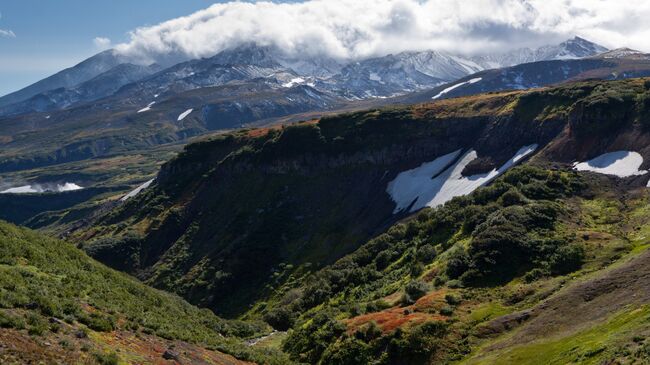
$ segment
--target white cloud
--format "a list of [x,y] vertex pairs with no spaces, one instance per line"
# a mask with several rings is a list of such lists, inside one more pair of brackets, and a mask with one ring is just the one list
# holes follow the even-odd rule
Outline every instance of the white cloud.
[[[15,38],[16,36],[16,35],[12,30],[0,29],[0,37]],[[0,19],[2,18],[2,14],[0,12]]]
[[15,38],[16,36],[14,32],[10,30],[8,30],[0,29],[0,37],[2,37]]
[[339,58],[358,58],[410,50],[438,49],[464,53],[479,53],[496,49],[505,49],[526,46],[532,47],[556,42],[578,35],[612,48],[624,46],[650,51],[650,28],[645,24],[650,15],[650,1],[642,0],[360,0],[313,0],[300,3],[248,2],[232,2],[214,5],[204,10],[156,25],[138,28],[130,33],[130,42],[115,46],[120,53],[145,62],[171,55],[194,58],[210,56],[224,49],[248,42],[276,46],[291,54],[325,54]]
[[93,43],[96,48],[100,50],[105,50],[111,48],[111,41],[109,38],[103,37],[97,37],[93,39]]

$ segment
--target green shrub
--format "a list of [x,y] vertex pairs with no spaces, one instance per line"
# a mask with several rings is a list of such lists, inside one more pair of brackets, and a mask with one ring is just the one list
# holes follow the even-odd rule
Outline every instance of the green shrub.
[[92,354],[99,365],[118,365],[119,363],[119,358],[117,354],[113,352],[106,354],[98,353]]
[[383,300],[375,300],[377,301],[370,302],[366,304],[365,313],[372,313],[380,311],[391,307],[392,306],[385,301]]
[[454,309],[450,306],[445,306],[440,309],[440,314],[444,316],[449,316],[453,315]]
[[329,347],[323,355],[322,363],[330,365],[351,365],[366,364],[370,363],[370,346],[364,342],[353,337],[348,337],[336,343],[333,346]]
[[0,328],[7,328],[24,329],[25,327],[25,323],[23,319],[19,317],[13,316],[3,311],[0,311]]
[[409,305],[415,303],[417,300],[425,295],[429,289],[427,284],[421,281],[417,280],[411,280],[405,287],[405,291],[401,301],[405,305]]
[[281,331],[285,331],[292,327],[296,320],[296,314],[286,306],[283,306],[274,308],[264,315],[264,320],[275,329]]
[[361,340],[367,343],[382,336],[382,332],[378,325],[373,320],[371,322],[363,326],[356,331],[354,335],[357,339]]
[[516,205],[522,205],[526,203],[526,197],[516,188],[512,188],[504,193],[498,200],[499,204],[505,207]]
[[79,317],[79,321],[87,326],[91,329],[95,331],[104,332],[109,332],[115,330],[115,324],[112,318],[100,315],[96,313],[92,313],[89,315],[83,315]]
[[457,305],[461,303],[461,299],[456,296],[452,294],[446,294],[445,297],[445,301],[450,305]]

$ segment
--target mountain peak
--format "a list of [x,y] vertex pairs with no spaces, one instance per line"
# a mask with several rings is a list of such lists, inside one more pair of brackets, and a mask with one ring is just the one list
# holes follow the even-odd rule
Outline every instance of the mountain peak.
[[632,49],[625,47],[623,47],[604,52],[596,56],[599,58],[612,59],[633,58],[637,59],[641,58],[646,59],[650,57],[646,54],[640,51]]
[[607,48],[578,36],[575,37],[559,44],[558,46],[546,48],[549,52],[550,50],[548,59],[572,59],[588,57],[608,51]]
[[275,50],[268,46],[261,46],[255,43],[246,43],[233,48],[227,49],[222,51],[209,59],[213,62],[226,65],[251,65],[268,68],[282,67],[281,66],[276,57]]

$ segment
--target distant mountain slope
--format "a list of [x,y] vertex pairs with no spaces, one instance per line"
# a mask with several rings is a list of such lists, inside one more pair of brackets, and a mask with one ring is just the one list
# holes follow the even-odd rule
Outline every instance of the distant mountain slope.
[[45,112],[67,108],[76,104],[89,102],[112,95],[123,86],[139,80],[154,73],[159,70],[159,66],[155,65],[149,66],[141,66],[124,63],[112,68],[87,81],[71,87],[63,87],[41,93],[21,102],[11,104],[4,107],[0,107],[0,115],[6,115],[4,116],[34,112]]
[[[539,152],[550,163],[563,164],[592,157],[607,150],[624,149],[637,151],[648,160],[648,134],[636,120],[646,122],[647,81],[635,79],[617,82],[594,81],[539,91],[492,94],[445,100],[419,105],[345,114],[281,128],[241,131],[191,145],[177,158],[164,165],[154,185],[141,194],[102,217],[93,227],[75,233],[75,238],[107,263],[133,273],[156,286],[177,292],[191,301],[231,315],[265,297],[292,275],[299,275],[332,262],[408,213],[419,197],[408,192],[427,181],[426,168],[440,168],[429,173],[443,193],[422,192],[425,202],[444,202],[459,192],[467,192],[488,182],[514,165]],[[403,193],[387,194],[388,185],[403,171],[407,176]],[[125,261],[113,252],[122,249],[136,253]],[[110,240],[98,251],[92,251],[96,239]],[[445,185],[445,176],[457,180],[459,185]],[[127,232],[137,239],[129,242],[122,239]],[[417,168],[423,168],[423,181],[408,176],[420,176]],[[231,293],[227,297],[215,295],[223,290]],[[446,162],[434,162],[445,156]]]
[[[8,137],[0,140],[0,171],[14,171],[144,149],[179,141],[211,131],[234,128],[253,122],[266,123],[296,113],[324,111],[343,106],[346,101],[305,85],[271,87],[266,79],[256,79],[245,82],[232,82],[224,85],[194,89],[156,96],[152,90],[133,98],[115,96],[63,110],[0,119],[0,136]],[[180,120],[179,115],[191,109],[192,113]]]
[[91,79],[107,71],[121,63],[118,56],[115,55],[112,50],[108,50],[91,57],[72,67],[59,72],[51,76],[13,93],[0,97],[0,107],[23,101],[41,93],[61,88],[69,88]]
[[[99,264],[71,245],[0,221],[0,308],[0,343],[0,363],[50,362],[55,363],[109,363],[109,359],[158,365],[171,355],[178,361],[200,364],[244,364],[231,356],[225,355],[223,350],[241,358],[256,361],[283,364],[287,361],[259,353],[244,345],[241,337],[254,336],[265,328],[262,324],[221,320],[210,312],[193,307],[178,297],[149,288],[129,277]],[[207,347],[223,351],[208,350]]]
[[543,61],[522,64],[505,68],[482,71],[427,91],[404,96],[401,100],[406,103],[419,102],[476,94],[493,91],[526,89],[582,80],[593,79],[611,80],[650,76],[650,56],[637,51],[621,49],[586,58],[578,59]]
[[387,97],[407,92],[431,88],[453,81],[484,70],[503,68],[528,63],[541,61],[578,59],[596,55],[608,50],[604,47],[581,38],[575,37],[558,45],[546,46],[536,49],[518,49],[503,53],[496,53],[474,56],[462,56],[447,52],[426,51],[422,52],[405,52],[361,61],[344,67],[341,73],[330,79],[331,87],[347,97],[359,98],[378,97]]
[[485,69],[500,68],[526,63],[554,60],[559,60],[578,59],[593,56],[608,51],[608,49],[595,43],[579,37],[575,37],[556,45],[550,45],[541,47],[537,49],[523,48],[504,53],[495,53],[476,57],[472,60],[480,65]]

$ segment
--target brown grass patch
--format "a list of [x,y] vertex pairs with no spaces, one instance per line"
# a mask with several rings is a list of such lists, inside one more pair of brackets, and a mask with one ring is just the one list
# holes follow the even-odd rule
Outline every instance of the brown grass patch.
[[[415,304],[404,307],[395,306],[379,312],[369,313],[348,319],[345,322],[348,328],[348,332],[353,333],[361,327],[371,322],[375,322],[384,333],[394,331],[397,327],[401,328],[408,327],[430,321],[443,321],[448,318],[437,313],[446,303],[444,298],[447,293],[447,289],[441,289],[428,294],[419,299]],[[395,296],[399,297],[401,293],[398,292],[390,296],[392,300]]]

